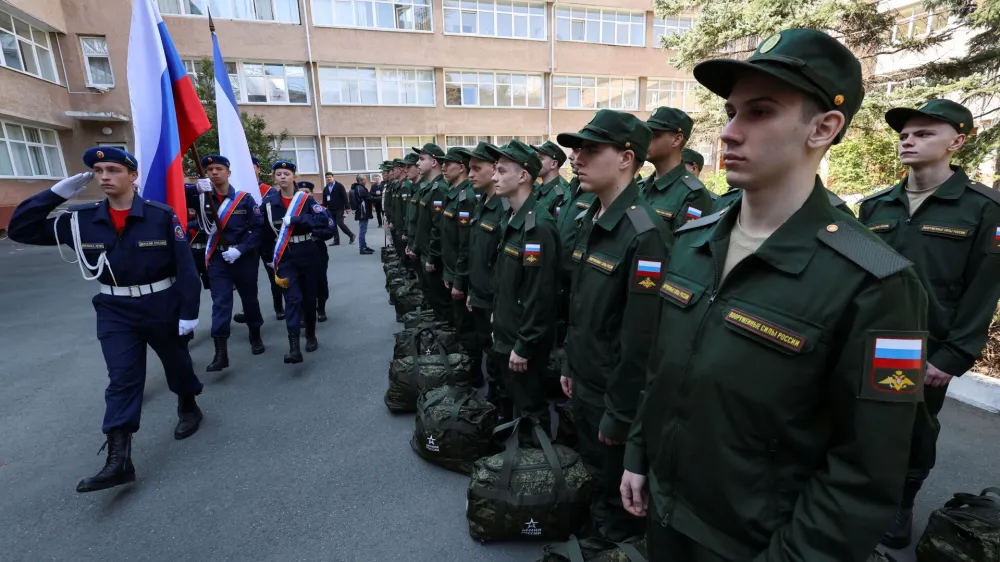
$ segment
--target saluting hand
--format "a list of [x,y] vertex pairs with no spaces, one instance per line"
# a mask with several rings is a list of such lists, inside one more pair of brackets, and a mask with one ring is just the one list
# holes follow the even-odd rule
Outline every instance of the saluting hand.
[[52,192],[67,200],[73,198],[85,189],[86,185],[90,182],[93,177],[93,172],[83,172],[59,181],[50,188]]
[[620,486],[620,490],[623,506],[630,514],[638,517],[642,517],[646,515],[648,500],[648,496],[645,489],[647,478],[645,475],[641,475],[625,470],[622,479]]

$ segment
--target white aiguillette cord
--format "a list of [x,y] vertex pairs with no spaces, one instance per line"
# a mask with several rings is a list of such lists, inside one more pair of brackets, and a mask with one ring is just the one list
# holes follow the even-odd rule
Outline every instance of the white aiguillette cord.
[[[84,280],[94,280],[99,278],[103,273],[105,266],[112,278],[113,283],[117,286],[117,282],[109,261],[107,257],[106,251],[102,251],[97,260],[95,265],[90,264],[83,252],[79,229],[78,216],[78,212],[62,212],[55,218],[53,226],[56,243],[61,258],[68,263],[77,263],[79,267]],[[70,215],[70,222],[72,237],[72,245],[75,251],[77,259],[75,261],[66,259],[63,253],[61,242],[59,238],[58,223],[59,219],[66,215]],[[92,272],[97,272],[92,275],[87,275]]]
[[209,235],[213,235],[217,230],[217,225],[209,220],[205,212],[205,193],[199,193],[199,214],[200,222],[205,231]]

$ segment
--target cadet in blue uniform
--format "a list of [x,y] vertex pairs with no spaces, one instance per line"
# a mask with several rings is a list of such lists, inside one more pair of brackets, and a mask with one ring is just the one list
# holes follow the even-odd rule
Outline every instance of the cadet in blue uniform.
[[[326,241],[332,239],[336,228],[336,222],[330,217],[329,228],[318,228],[313,230],[312,237],[317,244],[321,257],[318,270],[316,313],[317,311],[317,322],[326,322],[328,318],[325,309],[329,296],[328,269],[329,263],[329,253]],[[314,183],[300,180],[297,184],[299,190],[311,196],[314,189]]]
[[[219,155],[207,155],[200,161],[208,177],[199,179],[195,189],[186,191],[188,196],[195,196],[199,199],[200,216],[205,222],[204,228],[208,234],[204,258],[211,284],[212,306],[212,335],[215,347],[214,356],[206,371],[217,372],[229,366],[227,342],[230,336],[233,305],[233,287],[239,293],[244,312],[244,320],[248,327],[252,353],[257,356],[265,351],[260,332],[263,321],[257,296],[258,269],[256,252],[260,244],[260,233],[262,226],[261,212],[252,195],[246,191],[238,191],[228,182],[231,175],[229,159]],[[210,204],[216,205],[218,216],[209,212]],[[211,204],[208,197],[215,197],[217,201]]]
[[300,348],[300,331],[304,315],[307,341],[306,351],[315,351],[318,347],[318,341],[315,336],[316,320],[316,309],[315,304],[318,275],[317,270],[321,261],[318,248],[313,242],[312,233],[314,229],[328,227],[330,217],[324,208],[311,196],[297,191],[295,176],[296,165],[288,161],[277,161],[273,166],[273,176],[278,189],[269,191],[262,201],[270,228],[264,228],[262,251],[271,256],[277,283],[283,289],[289,344],[289,351],[284,358],[285,363],[300,363],[303,359]]
[[[281,289],[276,285],[274,277],[274,272],[270,265],[271,256],[264,255],[264,252],[257,252],[260,256],[260,260],[263,264],[269,281],[270,290],[272,297],[273,307],[277,320],[284,320],[284,310]],[[275,189],[268,184],[260,182],[260,160],[256,157],[251,157],[259,187],[261,199],[269,192]],[[243,312],[238,312],[233,317],[233,321],[241,324],[247,322]]]
[[[178,395],[178,422],[173,436],[181,440],[196,432],[203,416],[194,399],[203,386],[194,373],[185,338],[198,324],[200,283],[182,225],[169,206],[140,198],[133,189],[138,164],[133,155],[113,147],[95,147],[84,153],[83,162],[95,171],[77,174],[20,203],[9,223],[9,237],[16,242],[35,245],[67,245],[75,250],[84,279],[100,281],[100,292],[93,299],[97,320],[97,333],[108,369],[109,384],[105,392],[106,408],[102,430],[106,435],[107,458],[105,466],[95,476],[79,481],[77,492],[88,492],[110,488],[136,480],[131,455],[131,435],[139,430],[146,370],[146,345],[151,346],[162,362],[170,390]],[[101,201],[71,206],[68,216],[46,217],[60,205],[81,192],[95,176],[107,198]]]

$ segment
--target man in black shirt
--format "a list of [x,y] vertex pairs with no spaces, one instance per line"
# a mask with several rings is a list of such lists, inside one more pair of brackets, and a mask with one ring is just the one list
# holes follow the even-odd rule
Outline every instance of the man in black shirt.
[[326,207],[331,218],[335,220],[338,228],[334,229],[334,241],[328,245],[333,246],[340,245],[340,229],[349,236],[349,244],[353,244],[355,240],[355,235],[346,225],[344,221],[344,216],[349,207],[346,189],[343,184],[336,180],[332,173],[325,174],[326,184],[323,191],[323,203]]

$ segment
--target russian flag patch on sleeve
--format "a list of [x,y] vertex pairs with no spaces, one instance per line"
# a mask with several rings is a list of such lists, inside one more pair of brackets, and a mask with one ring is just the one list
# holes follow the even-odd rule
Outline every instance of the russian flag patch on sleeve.
[[884,401],[916,401],[922,398],[923,381],[926,364],[926,335],[922,333],[907,332],[901,333],[878,332],[870,335],[866,375],[861,392],[861,397]]
[[524,247],[523,256],[523,265],[528,266],[540,266],[542,257],[541,252],[541,245],[538,243],[526,243]]
[[641,257],[636,256],[635,267],[632,277],[632,291],[641,292],[654,294],[658,292],[661,279],[663,263],[661,259]]
[[687,220],[694,220],[700,218],[703,214],[701,210],[692,206],[689,206],[686,211],[685,216]]

